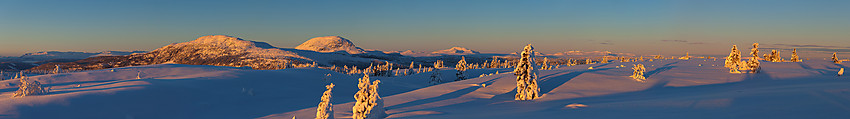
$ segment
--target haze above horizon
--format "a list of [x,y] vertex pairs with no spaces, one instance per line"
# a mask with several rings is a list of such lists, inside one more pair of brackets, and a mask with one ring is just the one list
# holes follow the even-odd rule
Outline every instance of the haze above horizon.
[[801,1],[795,0],[750,0],[680,1],[668,0],[624,1],[617,0],[519,1],[485,0],[459,1],[234,1],[175,1],[165,0],[131,1],[86,0],[81,1],[41,0],[0,1],[0,56],[14,56],[36,51],[86,51],[90,52],[114,50],[131,51],[138,50],[149,51],[173,43],[189,41],[201,36],[215,34],[231,35],[249,40],[267,42],[276,47],[292,48],[313,37],[336,35],[348,38],[361,48],[400,51],[409,50],[429,52],[459,46],[483,52],[517,52],[527,43],[535,44],[536,50],[546,53],[566,52],[571,50],[590,51],[607,51],[643,54],[683,55],[686,51],[691,54],[720,55],[728,54],[732,45],[738,45],[742,51],[749,51],[750,43],[759,42],[765,50],[780,49],[787,53],[789,48],[798,48],[801,56],[825,56],[831,52],[850,53],[850,46],[845,45],[850,38],[850,1],[818,0]]

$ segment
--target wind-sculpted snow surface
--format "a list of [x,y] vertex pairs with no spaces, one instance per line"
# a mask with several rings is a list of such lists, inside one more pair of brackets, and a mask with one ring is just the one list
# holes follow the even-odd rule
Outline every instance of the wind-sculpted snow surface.
[[[468,69],[466,73],[473,76],[487,74],[491,75],[435,85],[428,84],[432,72],[393,77],[369,77],[373,80],[381,80],[379,90],[388,118],[421,119],[464,119],[471,118],[504,119],[527,118],[559,118],[646,119],[669,118],[708,119],[751,118],[788,119],[810,118],[825,119],[842,119],[850,116],[850,78],[836,75],[841,68],[848,68],[846,64],[835,64],[829,60],[806,60],[802,62],[762,62],[762,73],[730,74],[724,66],[725,60],[692,59],[688,60],[657,59],[653,61],[586,64],[539,71],[538,85],[540,97],[530,101],[515,101],[516,77],[512,68]],[[32,76],[30,80],[40,82],[51,90],[47,94],[12,98],[20,84],[20,80],[4,80],[0,82],[0,118],[155,118],[159,119],[214,118],[312,118],[316,116],[320,94],[327,90],[326,85],[334,83],[332,97],[348,97],[331,99],[334,117],[344,118],[353,116],[354,96],[358,89],[358,80],[363,74],[350,75],[317,68],[293,68],[278,70],[254,70],[231,67],[173,64],[159,64],[90,71]],[[617,67],[644,63],[646,82],[635,82],[630,76],[634,71],[627,67]],[[446,79],[455,77],[453,69],[443,68],[440,77]],[[144,72],[141,79],[135,79],[138,72]]]

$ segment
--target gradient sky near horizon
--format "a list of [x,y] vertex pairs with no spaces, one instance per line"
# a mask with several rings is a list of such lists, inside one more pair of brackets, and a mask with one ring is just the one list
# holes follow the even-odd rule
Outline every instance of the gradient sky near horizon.
[[140,50],[149,51],[173,43],[190,41],[202,35],[222,34],[234,36],[249,40],[267,42],[277,47],[288,48],[294,47],[312,37],[338,35],[349,39],[364,49],[431,51],[460,46],[483,52],[509,53],[521,50],[524,44],[532,43],[538,51],[545,53],[563,52],[572,50],[589,51],[605,51],[647,54],[682,55],[687,52],[693,55],[725,56],[734,43],[747,52],[752,42],[759,42],[765,49],[777,48],[789,56],[787,48],[799,48],[802,57],[811,56],[823,57],[832,52],[850,53],[850,1],[843,0],[569,0],[510,1],[498,0],[335,0],[273,1],[259,0],[237,1],[120,0],[1,0],[0,5],[0,56],[14,56],[29,52],[46,51],[75,51]]

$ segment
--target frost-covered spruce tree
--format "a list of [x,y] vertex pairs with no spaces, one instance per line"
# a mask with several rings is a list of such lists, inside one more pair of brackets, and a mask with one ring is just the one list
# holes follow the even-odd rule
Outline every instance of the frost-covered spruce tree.
[[442,83],[442,80],[440,76],[440,71],[439,69],[435,69],[432,73],[430,77],[431,81],[430,79],[429,84],[434,85],[441,83]]
[[782,60],[780,56],[780,51],[772,50],[771,57],[771,62],[781,62]]
[[738,70],[741,63],[740,62],[741,60],[740,51],[738,50],[736,45],[733,45],[733,46],[732,50],[730,54],[726,59],[725,63],[725,67],[730,68],[730,73],[741,73]]
[[489,67],[487,68],[500,68],[501,64],[501,63],[498,59],[498,57],[494,56],[493,55],[493,60],[491,62]]
[[376,80],[369,85],[369,80],[370,80],[368,75],[364,75],[364,77],[359,79],[358,87],[360,90],[356,93],[354,97],[356,101],[352,109],[353,113],[352,118],[355,119],[378,119],[385,118],[387,115],[384,109],[383,101],[379,95],[377,91],[378,85],[380,82],[380,80]]
[[746,62],[747,64],[747,70],[750,70],[751,73],[758,73],[760,70],[760,63],[758,59],[758,43],[754,43],[753,45],[753,49],[751,49],[751,55],[753,56],[750,60]]
[[544,59],[542,65],[540,69],[543,70],[549,70],[549,66],[548,62],[549,62],[547,57],[544,57]]
[[321,98],[321,102],[319,104],[317,109],[316,118],[314,119],[332,119],[334,118],[333,107],[332,103],[330,102],[332,98],[331,96],[332,92],[331,92],[334,86],[334,84],[332,83],[328,85],[326,85],[326,89],[327,89],[323,94]]
[[61,73],[61,69],[59,65],[55,65],[55,69],[53,70],[52,74],[57,74]]
[[514,72],[517,77],[517,93],[515,96],[515,100],[532,100],[538,97],[539,88],[538,88],[536,80],[537,76],[537,71],[535,68],[533,47],[529,43],[524,49],[521,54],[522,58],[518,61],[517,66]]
[[838,64],[842,63],[840,62],[842,61],[838,60],[837,55],[838,54],[834,52],[832,56],[832,59],[834,63]]
[[602,64],[607,63],[608,63],[608,62],[607,58],[603,56],[600,62],[600,63],[604,63]]
[[585,60],[585,64],[592,64],[592,60],[588,58],[588,59]]
[[462,58],[456,65],[455,69],[457,70],[456,74],[457,78],[455,81],[465,80],[466,78],[465,74],[464,73],[466,69],[467,71],[468,66],[465,60],[465,57],[462,56]]
[[639,82],[645,82],[646,80],[646,78],[644,76],[645,68],[643,64],[639,64],[635,65],[633,63],[633,67],[632,69],[634,70],[632,75],[630,77]]
[[724,67],[730,68],[734,66],[732,65],[737,65],[741,61],[740,50],[739,52],[736,45],[733,45],[732,51],[730,53],[728,57],[726,57],[725,63]]
[[792,51],[792,53],[790,61],[793,62],[800,62],[799,58],[796,51],[796,49],[795,47]]
[[32,82],[28,81],[28,77],[21,75],[21,76],[20,80],[21,84],[19,88],[13,95],[13,97],[21,97],[33,95],[41,95],[46,94],[49,92],[41,86],[40,82],[33,80]]
[[756,43],[753,43],[753,48],[751,50],[751,54],[750,52],[751,56],[752,56],[757,58],[758,56],[759,51],[758,49],[758,45],[760,44]]
[[414,74],[414,70],[413,70],[415,66],[413,61],[411,61],[410,65],[405,75],[409,75]]

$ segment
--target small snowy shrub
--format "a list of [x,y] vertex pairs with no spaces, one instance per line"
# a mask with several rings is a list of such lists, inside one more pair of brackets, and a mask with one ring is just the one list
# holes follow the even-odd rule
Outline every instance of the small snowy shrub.
[[439,69],[435,69],[432,73],[430,77],[431,81],[430,79],[429,84],[434,85],[441,83],[442,83],[442,80],[440,76],[440,72]]
[[645,71],[645,68],[643,64],[639,64],[635,65],[632,65],[635,67],[631,68],[634,70],[633,73],[630,77],[639,82],[645,82],[645,77],[643,76]]

